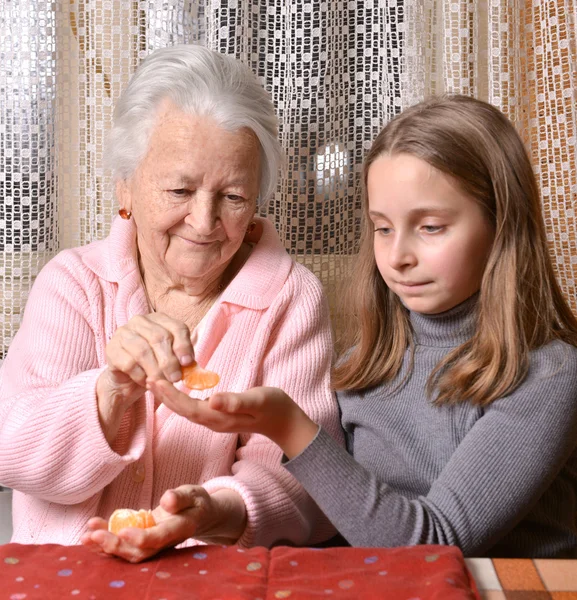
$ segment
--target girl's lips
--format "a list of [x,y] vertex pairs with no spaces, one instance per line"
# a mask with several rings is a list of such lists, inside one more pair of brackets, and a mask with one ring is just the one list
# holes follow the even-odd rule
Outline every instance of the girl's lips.
[[426,285],[431,282],[396,282],[400,285],[406,287],[416,287]]
[[417,293],[426,286],[432,282],[424,282],[420,283],[416,282],[397,282],[397,286],[406,293]]

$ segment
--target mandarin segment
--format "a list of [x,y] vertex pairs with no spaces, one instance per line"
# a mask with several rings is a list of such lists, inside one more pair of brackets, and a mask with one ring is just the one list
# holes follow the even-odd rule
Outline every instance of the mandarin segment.
[[182,379],[187,388],[193,390],[202,390],[211,388],[217,385],[220,378],[218,374],[204,369],[195,362],[182,368]]
[[145,529],[157,525],[151,511],[142,509],[137,511],[132,509],[116,509],[109,518],[108,530],[116,535],[122,529],[128,527],[142,528]]

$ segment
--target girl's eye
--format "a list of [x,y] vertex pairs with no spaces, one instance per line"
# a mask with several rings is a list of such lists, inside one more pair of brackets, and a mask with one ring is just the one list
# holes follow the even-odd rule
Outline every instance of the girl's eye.
[[380,227],[374,230],[375,233],[378,233],[385,236],[390,234],[392,228]]
[[429,234],[437,233],[444,229],[444,226],[436,225],[426,225],[422,226],[422,228],[426,233],[431,233]]

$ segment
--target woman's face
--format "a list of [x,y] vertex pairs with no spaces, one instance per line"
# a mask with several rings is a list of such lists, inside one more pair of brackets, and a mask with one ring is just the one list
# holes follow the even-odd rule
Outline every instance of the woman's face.
[[255,135],[245,128],[231,133],[216,125],[210,118],[193,116],[182,111],[168,100],[161,105],[149,142],[148,152],[131,178],[118,184],[117,193],[120,205],[132,212],[137,227],[138,245],[144,263],[161,269],[173,283],[188,287],[196,281],[210,281],[218,278],[241,245],[248,225],[255,213],[260,181],[260,145]]

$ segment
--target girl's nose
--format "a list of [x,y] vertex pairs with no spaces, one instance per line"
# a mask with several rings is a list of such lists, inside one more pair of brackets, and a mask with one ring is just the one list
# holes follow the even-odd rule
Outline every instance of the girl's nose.
[[414,266],[417,262],[417,258],[414,249],[413,249],[409,239],[404,236],[399,235],[390,247],[389,254],[389,264],[394,269],[399,270],[409,266]]

